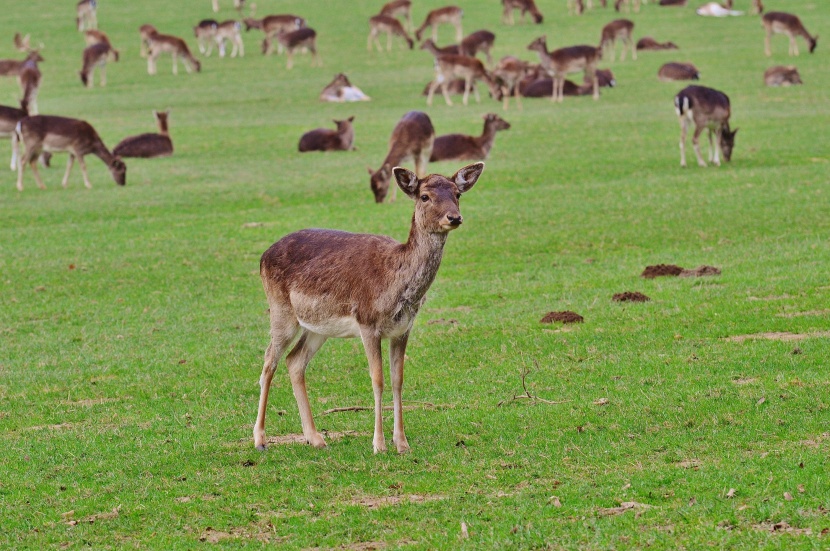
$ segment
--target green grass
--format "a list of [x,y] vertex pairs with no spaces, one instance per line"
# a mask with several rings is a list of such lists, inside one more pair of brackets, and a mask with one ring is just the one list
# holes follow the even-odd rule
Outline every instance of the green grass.
[[[244,59],[204,58],[202,74],[171,76],[168,57],[151,78],[138,54],[138,25],[149,22],[194,44],[190,28],[211,13],[208,0],[171,3],[158,0],[100,2],[99,23],[122,53],[122,62],[109,65],[107,88],[82,89],[78,76],[83,41],[72,25],[74,3],[34,0],[5,11],[1,57],[17,57],[10,40],[16,30],[45,43],[40,111],[87,119],[111,147],[125,135],[153,130],[151,110],[171,107],[172,159],[128,161],[127,187],[116,188],[102,162],[88,158],[93,190],[84,190],[77,167],[67,190],[59,187],[65,156],[56,156],[42,192],[28,174],[21,194],[11,171],[0,175],[0,548],[94,547],[199,548],[201,539],[252,549],[267,540],[284,548],[571,549],[826,548],[830,438],[828,339],[730,342],[723,337],[777,331],[807,334],[828,330],[830,81],[824,41],[815,54],[788,59],[786,38],[775,36],[772,60],[763,56],[763,31],[756,16],[716,20],[694,16],[694,6],[672,10],[649,4],[632,16],[636,35],[678,42],[680,52],[643,52],[638,61],[608,63],[620,84],[599,99],[527,100],[523,111],[502,112],[496,101],[427,108],[420,92],[433,73],[427,52],[366,53],[367,19],[382,2],[259,2],[259,13],[295,12],[317,29],[324,68],[311,68],[305,55],[287,72],[284,57],[262,58],[256,34],[247,34]],[[347,434],[322,451],[301,445],[276,445],[259,454],[251,438],[268,323],[258,272],[259,255],[282,234],[309,226],[407,237],[412,203],[373,204],[365,166],[378,167],[397,119],[412,108],[429,112],[438,133],[479,133],[483,113],[500,112],[514,127],[499,134],[483,177],[462,202],[465,225],[449,238],[443,265],[410,338],[404,395],[416,407],[405,414],[411,453],[372,455],[370,411],[320,415],[326,408],[373,403],[365,356],[357,340],[330,340],[308,370],[312,405],[319,428]],[[732,97],[732,126],[740,128],[732,164],[680,170],[672,97],[683,85],[657,82],[657,68],[670,60],[692,61],[702,70],[703,81]],[[544,32],[551,47],[597,41],[601,27],[616,16],[610,9],[568,18],[564,0],[541,0],[545,24],[502,26],[498,2],[465,2],[465,32],[487,27],[498,34],[495,55],[535,56],[524,47]],[[358,152],[299,155],[295,146],[302,132],[354,114]],[[283,366],[271,389],[268,435],[298,434],[301,425]],[[341,70],[374,99],[366,104],[330,105],[317,102],[318,91]],[[823,0],[792,0],[767,6],[798,13],[812,34],[828,35],[830,8]],[[717,278],[643,280],[639,272],[655,263],[720,266]],[[788,89],[763,88],[761,74],[769,65],[796,63],[806,84]],[[579,312],[586,323],[565,327],[539,324],[544,313],[567,309]],[[653,299],[645,304],[614,304],[611,295],[639,290]],[[0,103],[15,104],[19,92],[13,79],[1,80]],[[518,399],[525,370],[527,391],[557,405]],[[415,4],[415,21],[442,2],[424,0]],[[616,515],[606,510],[633,501],[643,506]],[[440,163],[433,170],[452,174],[461,163]]]

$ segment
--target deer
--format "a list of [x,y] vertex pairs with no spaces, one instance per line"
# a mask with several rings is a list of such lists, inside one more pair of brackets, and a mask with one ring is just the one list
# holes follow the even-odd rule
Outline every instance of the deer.
[[[730,102],[727,95],[714,89],[701,86],[692,85],[681,90],[674,98],[675,111],[679,118],[681,130],[680,146],[681,160],[681,167],[686,167],[685,144],[689,124],[694,122],[695,128],[693,138],[693,145],[699,166],[704,167],[708,166],[700,154],[699,137],[704,129],[708,130],[710,147],[709,152],[709,161],[720,167],[720,152],[726,161],[730,161],[738,128],[731,132],[729,125],[730,112]],[[717,140],[713,144],[713,135]]]
[[798,56],[799,54],[796,37],[800,37],[807,41],[809,48],[809,53],[813,53],[816,49],[818,36],[812,36],[809,34],[798,16],[792,14],[781,12],[768,12],[762,16],[762,24],[766,31],[765,42],[765,53],[768,57],[772,55],[770,43],[772,34],[779,33],[787,35],[790,41],[789,52],[790,56]]
[[735,16],[740,16],[744,14],[742,11],[732,10],[732,0],[728,0],[723,4],[716,2],[709,2],[696,9],[696,14],[700,16],[722,17]]
[[188,73],[195,69],[199,73],[201,69],[201,64],[191,53],[186,43],[183,39],[172,35],[161,34],[154,30],[147,35],[148,53],[147,57],[148,63],[148,74],[153,75],[157,74],[156,62],[157,58],[163,53],[170,53],[172,57],[172,71],[174,75],[178,75],[178,58],[182,57],[185,68]]
[[84,31],[84,39],[87,46],[91,46],[99,43],[103,43],[111,45],[111,41],[106,33],[97,29],[90,29]]
[[336,102],[340,103],[344,102],[367,101],[372,100],[364,92],[350,82],[347,76],[342,73],[338,73],[334,78],[322,91],[319,97],[320,101],[332,102]]
[[21,64],[17,77],[23,96],[21,102],[21,106],[28,111],[29,115],[34,115],[38,114],[37,98],[42,78],[42,74],[38,66],[38,61],[44,60],[38,55],[30,56]]
[[614,6],[615,12],[620,12],[623,5],[625,5],[629,13],[631,12],[633,3],[633,8],[635,12],[640,12],[641,2],[640,0],[615,0]]
[[368,361],[374,396],[375,413],[373,451],[377,454],[387,450],[382,424],[384,376],[381,346],[383,338],[390,341],[390,373],[393,401],[393,443],[398,454],[410,451],[403,424],[402,389],[406,347],[415,319],[440,266],[448,234],[463,223],[458,199],[474,186],[485,168],[480,162],[462,168],[450,177],[434,174],[420,178],[413,172],[398,166],[391,169],[397,185],[415,204],[408,240],[402,244],[387,236],[318,229],[306,229],[285,236],[265,251],[260,262],[260,272],[270,311],[270,341],[265,352],[257,417],[253,431],[254,446],[263,451],[266,446],[265,422],[269,389],[279,360],[291,344],[297,339],[285,360],[298,408],[305,440],[316,449],[326,447],[325,440],[315,427],[306,388],[305,371],[311,359],[328,338],[361,338]]
[[[421,177],[426,174],[426,167],[432,152],[435,135],[434,128],[428,115],[419,111],[410,111],[404,115],[394,128],[390,138],[388,152],[379,169],[375,172],[369,167],[370,185],[376,203],[383,203],[388,195],[393,168],[408,160],[414,160],[415,174]],[[395,201],[396,187],[392,191],[390,201]]]
[[152,111],[158,126],[158,133],[145,133],[127,137],[117,144],[113,150],[113,154],[122,158],[153,158],[169,156],[173,154],[174,150],[172,141],[170,137],[168,124],[170,109],[163,111]]
[[411,32],[414,28],[411,16],[411,0],[392,0],[384,5],[380,10],[379,15],[396,18],[403,17],[406,23],[405,28]]
[[501,89],[503,100],[503,109],[507,111],[511,92],[514,96],[519,109],[523,109],[521,102],[521,94],[519,84],[528,72],[529,68],[528,63],[513,56],[506,56],[501,59],[492,72],[493,78],[501,85]]
[[749,13],[756,15],[764,13],[764,8],[762,0],[752,0],[751,8]]
[[685,7],[687,4],[687,0],[659,0],[658,6],[671,7]]
[[520,9],[520,22],[524,23],[526,13],[530,13],[535,24],[541,24],[543,21],[543,16],[537,7],[534,0],[502,0],[503,9],[502,22],[511,26],[515,24],[513,12]]
[[699,80],[700,76],[699,70],[691,63],[670,62],[661,66],[658,72],[658,79],[664,82],[687,80]]
[[193,27],[194,35],[197,40],[198,48],[201,54],[209,57],[212,51],[219,23],[215,20],[211,19],[205,19],[200,21],[197,25]]
[[420,49],[428,51],[436,58],[441,55],[460,55],[460,46],[456,44],[443,47],[438,47],[432,39],[427,39],[421,44]]
[[86,29],[92,29],[97,28],[97,17],[96,13],[97,9],[97,0],[80,0],[76,6],[76,24],[78,31],[83,31]]
[[486,30],[479,30],[468,35],[459,43],[459,54],[471,57],[475,57],[478,52],[484,52],[486,56],[489,65],[493,62],[490,51],[493,46],[496,37],[494,33]]
[[564,82],[567,74],[580,71],[584,71],[586,77],[590,76],[593,80],[593,96],[595,100],[599,100],[599,88],[596,73],[596,65],[600,55],[600,49],[591,46],[581,45],[563,48],[551,52],[547,52],[546,37],[542,36],[533,41],[526,49],[537,52],[542,66],[552,77],[554,86],[551,100],[562,102],[564,96],[563,92]]
[[410,49],[413,49],[414,43],[401,23],[396,19],[392,17],[384,15],[376,15],[369,19],[370,32],[369,33],[367,43],[368,50],[371,51],[373,42],[377,47],[378,51],[383,51],[378,38],[379,33],[386,33],[387,39],[386,50],[391,52],[392,36],[398,36],[404,39]]
[[320,128],[306,132],[300,139],[298,146],[298,152],[321,151],[350,151],[354,150],[354,132],[353,121],[355,117],[352,116],[344,120],[333,120],[336,126],[336,130]]
[[113,49],[109,43],[100,42],[87,47],[83,50],[83,64],[80,73],[80,77],[84,86],[89,88],[93,87],[93,73],[96,68],[100,68],[100,86],[106,86],[106,65],[108,60],[119,61],[119,54],[118,50]]
[[226,53],[225,41],[230,42],[232,46],[230,57],[244,57],[244,44],[241,35],[241,24],[234,20],[229,20],[217,24],[216,30],[213,37],[218,46],[220,57],[225,57]]
[[662,50],[679,49],[675,43],[669,41],[663,43],[657,42],[653,37],[648,36],[642,38],[637,42],[636,47],[637,50],[653,50],[657,51]]
[[139,27],[140,41],[140,56],[145,59],[148,55],[150,40],[153,35],[158,34],[156,27],[150,24],[144,24]]
[[494,144],[496,132],[509,129],[512,125],[494,113],[489,113],[484,116],[484,127],[481,136],[474,136],[459,134],[449,134],[435,137],[432,153],[428,161],[433,162],[453,160],[457,161],[466,160],[486,160]]
[[492,95],[497,101],[501,101],[502,97],[500,88],[485,68],[482,62],[476,58],[462,55],[442,55],[435,58],[435,65],[436,77],[431,83],[427,98],[427,105],[431,106],[435,90],[440,86],[446,102],[448,106],[453,105],[447,89],[448,83],[456,78],[465,78],[465,89],[462,101],[464,105],[468,104],[469,92],[473,89],[477,102],[480,103],[479,91],[471,86],[477,80],[483,80],[488,86]]
[[[67,168],[62,181],[62,187],[67,188],[70,173],[76,158],[81,167],[86,188],[91,189],[91,184],[88,177],[84,156],[90,154],[98,156],[107,166],[116,184],[122,186],[126,184],[126,166],[123,161],[108,150],[94,128],[87,122],[82,120],[55,116],[35,115],[22,118],[16,126],[13,144],[19,160],[18,171],[17,190],[22,191],[25,166],[30,164],[38,187],[45,190],[45,186],[37,169],[37,159],[43,152],[69,152]],[[23,143],[25,153],[19,154],[19,142]]]
[[[245,4],[245,0],[234,0],[233,5],[236,10],[241,13],[243,9]],[[219,0],[212,0],[212,8],[215,13],[217,13],[220,11]],[[252,10],[253,10],[255,5],[252,5]]]
[[632,34],[634,26],[634,22],[627,19],[617,19],[605,25],[602,30],[599,48],[604,58],[606,52],[610,49],[611,53],[611,61],[614,61],[615,55],[615,45],[617,40],[620,40],[623,44],[620,61],[625,61],[626,47],[631,50],[632,58],[637,60],[635,45],[632,38]]
[[[307,49],[311,52],[312,58],[311,67],[317,65],[322,67],[322,62],[316,48],[316,31],[308,27],[304,27],[294,31],[278,33],[277,37],[278,43],[287,51],[287,69],[293,69],[293,55],[296,50]],[[264,54],[270,52],[270,37],[266,37],[263,43],[262,48]]]
[[0,76],[15,77],[19,77],[22,70],[25,65],[33,63],[36,64],[45,60],[44,59],[38,50],[32,50],[23,60],[5,59],[0,59]]
[[427,15],[423,23],[415,32],[416,39],[420,41],[423,32],[427,27],[431,27],[432,37],[433,42],[437,42],[437,33],[439,24],[449,24],[455,27],[456,33],[456,41],[460,42],[463,36],[462,27],[462,22],[463,10],[456,6],[447,6],[430,11]]
[[771,87],[784,86],[799,85],[803,83],[796,67],[794,66],[775,66],[767,69],[764,74],[764,84]]
[[[261,28],[265,34],[265,38],[263,42],[263,55],[270,55],[272,52],[272,44],[276,41],[278,54],[282,54],[283,48],[277,37],[282,33],[287,33],[306,28],[306,22],[304,19],[294,15],[286,14],[284,15],[274,15],[268,16],[261,20]],[[255,20],[245,19],[246,30],[258,27],[248,26]]]

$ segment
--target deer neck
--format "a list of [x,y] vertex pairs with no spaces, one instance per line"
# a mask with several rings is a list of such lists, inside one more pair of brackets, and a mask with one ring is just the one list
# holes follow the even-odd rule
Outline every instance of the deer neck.
[[95,155],[101,159],[107,166],[111,166],[115,157],[106,147],[100,139],[98,139],[92,148],[91,153]]
[[159,124],[159,133],[164,136],[169,136],[169,133],[167,121],[165,120],[161,121],[160,119]]
[[489,154],[489,152],[493,145],[495,138],[496,130],[493,124],[486,122],[481,136],[473,138],[485,157]]

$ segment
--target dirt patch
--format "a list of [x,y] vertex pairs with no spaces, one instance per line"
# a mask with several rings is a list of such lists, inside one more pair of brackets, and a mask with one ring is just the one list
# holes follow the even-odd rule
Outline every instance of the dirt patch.
[[767,521],[754,526],[756,529],[775,533],[788,533],[798,535],[812,535],[812,530],[809,528],[798,528],[791,526],[785,521],[774,523]]
[[459,323],[457,319],[448,319],[440,318],[438,319],[430,320],[426,323],[429,325],[456,325]]
[[664,264],[660,264],[656,265],[651,265],[646,267],[640,276],[648,279],[652,279],[657,277],[672,276],[678,276],[685,270],[681,267],[676,265]]
[[621,293],[617,293],[613,295],[612,300],[619,302],[646,302],[651,300],[650,298],[642,293],[638,292],[625,292]]
[[677,466],[681,468],[686,469],[698,470],[703,463],[698,459],[687,459],[676,463]]
[[[307,444],[308,442],[303,434],[288,434],[283,435],[267,437],[266,442],[270,445]],[[354,431],[346,431],[342,432],[332,431],[326,431],[324,430],[320,433],[329,441],[334,441],[339,440],[345,437],[350,437],[365,436],[369,433]],[[250,439],[246,438],[242,440],[246,442]]]
[[401,495],[378,497],[372,497],[368,496],[352,499],[349,503],[352,505],[360,505],[372,509],[376,509],[385,506],[399,505],[403,503],[423,503],[433,501],[439,501],[446,498],[440,495],[427,495],[411,494],[409,495]]
[[809,338],[823,337],[824,338],[830,337],[830,331],[818,331],[816,332],[799,334],[787,332],[768,332],[728,337],[721,339],[732,342],[743,342],[749,340],[773,340],[787,342],[803,340]]
[[638,510],[649,508],[649,505],[639,503],[631,501],[632,502],[622,502],[619,507],[607,508],[600,508],[598,512],[600,516],[613,516],[618,515],[630,510]]
[[694,269],[689,270],[685,269],[680,272],[679,277],[693,277],[716,276],[721,275],[721,270],[717,267],[705,265],[702,265]]
[[821,310],[817,310],[798,312],[783,313],[775,314],[779,317],[786,318],[791,318],[811,316],[822,316],[830,314],[830,309],[825,309]]
[[745,378],[741,377],[742,378],[733,379],[733,383],[737,385],[742,385],[751,384],[756,382],[760,379],[753,377],[749,377]]
[[583,323],[584,319],[582,316],[572,311],[552,311],[545,315],[540,321],[542,323],[551,323],[555,322],[568,323]]

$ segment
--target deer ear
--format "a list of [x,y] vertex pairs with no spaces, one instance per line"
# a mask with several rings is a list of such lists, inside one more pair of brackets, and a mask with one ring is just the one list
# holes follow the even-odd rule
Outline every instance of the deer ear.
[[355,116],[352,116],[347,119],[349,123],[350,122],[353,122],[355,118]]
[[419,184],[416,174],[409,170],[402,167],[394,167],[393,172],[398,186],[411,198],[415,198]]
[[451,179],[456,185],[461,193],[464,193],[474,186],[485,166],[483,162],[478,162],[460,169]]

